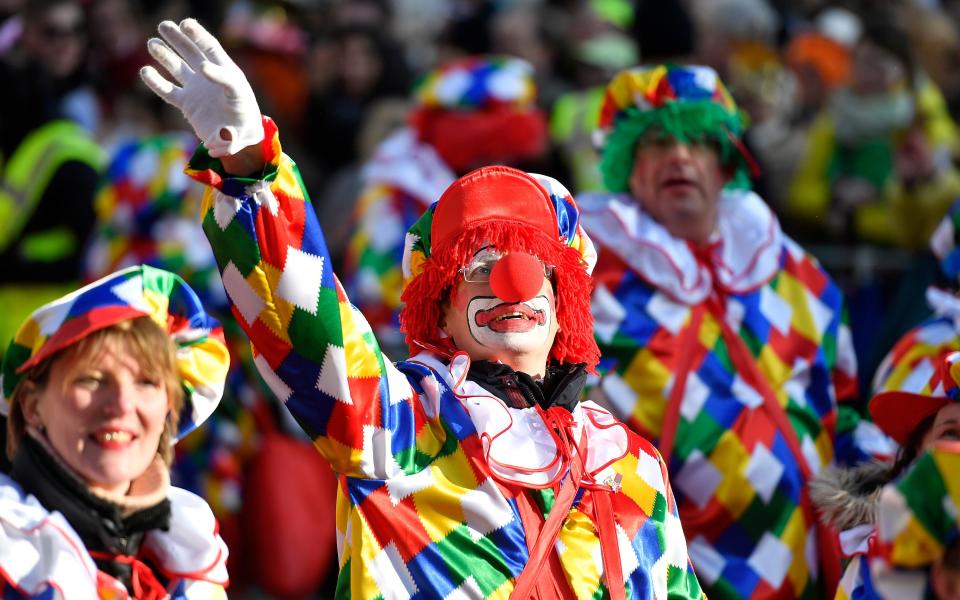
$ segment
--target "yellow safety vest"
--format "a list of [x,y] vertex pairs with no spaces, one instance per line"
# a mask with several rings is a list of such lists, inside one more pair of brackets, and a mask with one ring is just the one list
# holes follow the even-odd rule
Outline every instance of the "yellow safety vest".
[[[56,120],[39,127],[25,138],[6,162],[0,182],[0,251],[5,251],[18,237],[33,215],[42,196],[54,175],[63,163],[70,161],[79,161],[87,164],[99,172],[103,167],[106,157],[100,148],[79,125],[69,121]],[[76,251],[78,242],[70,232],[36,232],[19,241],[28,258],[44,261],[56,260]]]
[[[58,227],[21,237],[22,231],[33,216],[44,193],[57,170],[67,161],[84,162],[100,173],[106,161],[106,154],[79,125],[69,121],[57,120],[48,123],[31,132],[20,144],[3,166],[0,182],[0,251],[5,251],[13,244],[17,244],[22,255],[31,260],[42,262],[52,262],[79,251],[82,243],[68,227]],[[76,287],[77,281],[34,284],[9,283],[0,287],[0,356],[6,349],[9,341],[21,323],[34,309],[51,300],[58,298]]]

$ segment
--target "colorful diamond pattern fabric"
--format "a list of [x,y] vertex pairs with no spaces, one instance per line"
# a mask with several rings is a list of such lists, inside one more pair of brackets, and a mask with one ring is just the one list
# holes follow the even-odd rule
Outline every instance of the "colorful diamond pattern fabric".
[[[337,594],[357,598],[507,597],[529,556],[515,498],[494,480],[474,423],[431,357],[393,364],[385,358],[361,313],[351,305],[329,265],[324,241],[295,164],[281,152],[276,127],[265,118],[264,155],[268,161],[263,180],[224,177],[220,165],[201,150],[193,157],[189,173],[213,187],[202,212],[204,228],[214,249],[236,317],[251,338],[262,375],[338,473],[340,485],[336,513],[341,565]],[[612,495],[621,542],[620,553],[629,595],[636,598],[699,598],[702,594],[686,558],[685,543],[662,463],[654,449],[637,436],[630,435],[627,450],[608,467],[621,477],[621,491]],[[570,585],[580,599],[605,595],[596,528],[588,516],[595,492],[587,489],[568,515],[556,548]],[[548,512],[553,492],[550,488],[532,495],[542,511]]]
[[910,600],[936,597],[930,587],[929,576],[931,567],[942,558],[947,549],[960,542],[960,442],[950,441],[937,443],[917,460],[898,480],[884,487],[880,497],[876,541],[869,554],[869,577],[862,577],[863,587],[870,586],[875,589],[878,597]]
[[110,272],[136,264],[146,264],[174,272],[183,277],[200,297],[204,305],[211,310],[226,310],[227,302],[212,253],[202,235],[202,230],[195,217],[202,199],[203,188],[183,173],[183,164],[196,149],[197,141],[187,134],[166,134],[132,140],[123,144],[114,152],[95,199],[97,226],[86,254],[84,269],[87,280],[97,279]]
[[474,110],[491,108],[496,106],[529,107],[535,101],[536,91],[532,66],[523,60],[514,57],[470,57],[449,63],[432,71],[418,84],[415,94],[416,103],[425,108]]
[[934,311],[935,315],[904,334],[882,361],[874,377],[873,384],[874,394],[889,391],[901,391],[929,395],[935,391],[931,387],[932,379],[945,355],[960,349],[960,301],[951,293],[930,287],[927,292],[928,303]]
[[406,232],[455,179],[455,175],[430,146],[418,141],[413,130],[405,129],[385,141],[363,171],[364,185],[354,211],[355,230],[349,241],[344,262],[344,285],[356,306],[362,311],[381,343],[389,347],[402,347],[403,337],[399,330],[400,295],[403,281],[401,262],[405,251]]
[[[809,598],[823,595],[816,529],[817,520],[805,492],[806,477],[833,462],[856,463],[874,453],[854,411],[837,402],[856,394],[856,363],[843,311],[841,292],[815,260],[786,237],[777,251],[779,269],[765,283],[744,291],[713,289],[705,299],[690,304],[651,285],[625,258],[642,240],[623,241],[599,234],[588,223],[587,230],[595,240],[627,246],[600,248],[594,303],[597,335],[603,357],[601,389],[616,412],[667,456],[693,563],[708,595],[713,598]],[[674,418],[673,431],[664,428]]]
[[608,85],[600,113],[599,126],[600,130],[608,130],[616,126],[618,120],[628,118],[627,109],[651,110],[669,105],[710,101],[717,104],[733,118],[737,119],[737,106],[721,80],[712,69],[696,66],[658,65],[654,67],[637,67],[620,72]]

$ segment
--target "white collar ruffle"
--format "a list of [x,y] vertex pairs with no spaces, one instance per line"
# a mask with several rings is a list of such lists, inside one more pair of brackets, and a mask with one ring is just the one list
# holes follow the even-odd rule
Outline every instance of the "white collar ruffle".
[[938,288],[934,286],[929,286],[926,291],[926,299],[929,306],[934,312],[936,316],[950,319],[953,323],[956,331],[960,332],[960,297],[950,291]]
[[436,201],[451,183],[456,179],[456,175],[445,163],[433,147],[418,141],[415,132],[410,128],[404,128],[387,138],[377,149],[373,156],[363,168],[362,175],[365,184],[383,184],[398,187],[415,197],[426,207]]
[[591,237],[603,247],[617,256],[648,283],[677,301],[691,305],[702,303],[717,287],[728,293],[748,293],[769,282],[779,270],[785,237],[775,215],[755,192],[742,190],[724,190],[721,195],[718,210],[718,227],[704,258],[698,258],[688,242],[673,236],[626,195],[586,194],[577,199],[581,212],[581,223]]
[[[447,365],[433,355],[425,352],[411,358],[410,362],[423,364],[440,376],[469,415],[481,441],[485,461],[494,475],[501,481],[536,488],[550,487],[566,472],[567,464],[564,460],[556,438],[544,420],[545,411],[538,407],[520,409],[508,407],[504,402],[474,382],[467,379],[470,363],[469,357],[464,353],[457,353]],[[626,455],[629,450],[626,426],[606,410],[592,402],[580,402],[572,412],[574,440],[583,440],[579,447],[584,459],[585,476],[595,481],[602,482],[611,464]]]

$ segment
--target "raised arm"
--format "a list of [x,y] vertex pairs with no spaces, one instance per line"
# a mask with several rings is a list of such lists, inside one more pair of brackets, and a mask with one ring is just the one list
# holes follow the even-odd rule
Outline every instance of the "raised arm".
[[141,71],[147,86],[181,110],[204,142],[191,161],[187,173],[210,186],[202,210],[203,227],[214,251],[235,316],[253,343],[256,365],[269,385],[338,472],[357,477],[385,478],[417,470],[416,443],[429,443],[442,428],[425,418],[421,403],[407,379],[383,356],[364,318],[349,302],[331,268],[323,235],[295,163],[281,151],[277,130],[270,119],[261,117],[252,91],[242,73],[210,34],[192,19],[178,25],[164,21],[158,29],[165,40],[151,39],[147,48],[181,86],[165,80],[150,66]]

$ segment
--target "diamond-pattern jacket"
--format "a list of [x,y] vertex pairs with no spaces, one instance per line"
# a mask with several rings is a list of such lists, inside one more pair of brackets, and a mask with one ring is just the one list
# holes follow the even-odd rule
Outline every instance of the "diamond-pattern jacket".
[[841,292],[815,260],[781,232],[775,217],[753,192],[725,191],[720,198],[718,232],[707,249],[696,249],[671,235],[628,197],[604,195],[580,196],[582,225],[601,247],[594,296],[595,329],[603,356],[601,390],[616,414],[657,446],[667,460],[695,569],[710,598],[821,598],[825,568],[840,568],[831,536],[821,533],[804,485],[811,474],[835,461],[854,462],[886,451],[886,439],[840,402],[856,392],[856,364],[848,329],[844,321]]

